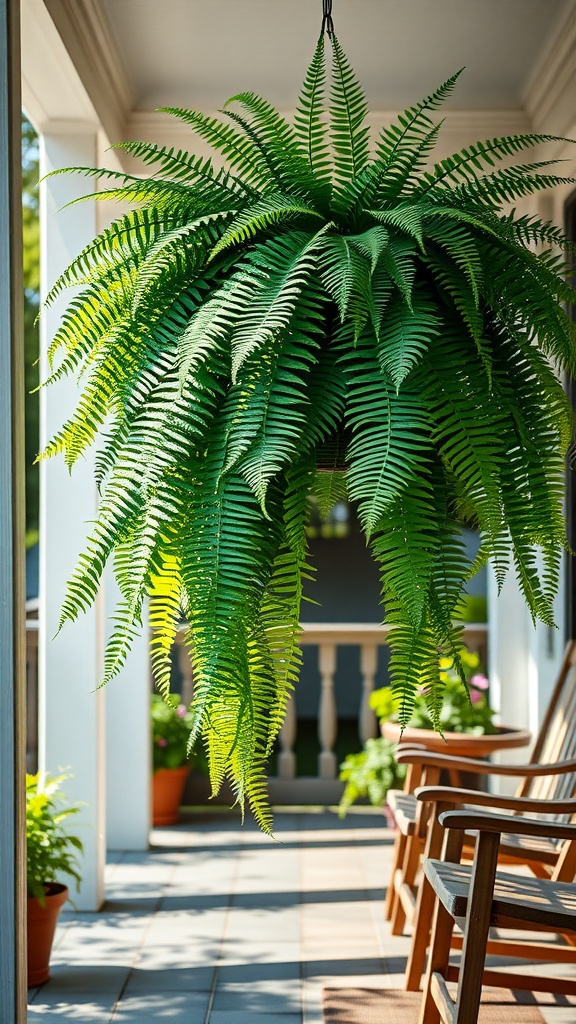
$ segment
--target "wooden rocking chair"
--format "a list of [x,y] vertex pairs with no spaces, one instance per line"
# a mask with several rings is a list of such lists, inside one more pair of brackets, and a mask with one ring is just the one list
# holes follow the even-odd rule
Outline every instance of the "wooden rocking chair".
[[[446,832],[442,860],[426,860],[424,866],[427,881],[436,899],[430,956],[419,1020],[422,1024],[477,1024],[482,984],[511,988],[576,995],[576,979],[512,972],[508,969],[485,969],[486,953],[490,951],[489,931],[490,927],[562,934],[572,945],[565,946],[516,941],[506,945],[505,954],[509,957],[576,963],[576,888],[571,884],[496,871],[504,833],[534,844],[556,840],[566,850],[576,850],[576,826],[526,818],[496,815],[470,811],[453,811],[439,815],[439,824]],[[531,801],[557,816],[576,813],[576,800],[552,802]],[[460,863],[465,836],[471,829],[478,832],[472,868]],[[463,931],[462,958],[458,967],[449,964],[455,923]],[[455,1002],[451,996],[446,983],[458,982]]]
[[[576,642],[571,642],[567,647],[558,680],[533,753],[533,763],[526,765],[493,765],[486,762],[459,759],[412,748],[399,748],[398,761],[410,765],[405,791],[389,794],[399,831],[396,843],[396,855],[387,900],[387,910],[392,919],[393,933],[401,932],[406,916],[415,927],[406,977],[406,989],[419,989],[429,938],[434,897],[425,883],[417,887],[415,883],[426,844],[426,856],[434,858],[439,856],[443,830],[435,823],[428,829],[432,804],[437,805],[436,822],[439,812],[463,804],[486,805],[493,809],[518,810],[524,805],[515,801],[529,798],[541,803],[570,798],[576,789]],[[511,832],[505,836],[500,852],[500,863],[526,864],[537,877],[554,877],[559,881],[572,881],[576,868],[576,858],[564,858],[562,845],[553,837],[528,839]],[[516,798],[505,798],[468,790],[434,786],[442,769],[463,770],[486,776],[494,775],[515,776],[522,779]],[[426,782],[427,802],[418,801],[412,787]],[[471,839],[465,844],[470,851]]]

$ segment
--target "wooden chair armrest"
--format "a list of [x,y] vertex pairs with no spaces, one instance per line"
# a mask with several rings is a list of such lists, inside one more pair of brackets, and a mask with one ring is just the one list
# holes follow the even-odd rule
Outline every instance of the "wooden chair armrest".
[[[447,811],[440,815],[439,820],[444,828],[468,831],[472,830],[482,832],[501,833],[511,833],[539,838],[545,838],[576,841],[576,825],[556,823],[531,819],[515,816],[485,814],[481,812],[455,811]],[[576,800],[572,801],[555,801],[547,803],[549,808],[570,805],[571,810],[567,813],[576,813]]]
[[506,775],[519,777],[563,774],[576,771],[576,758],[551,764],[522,764],[509,765],[495,764],[490,762],[422,751],[411,747],[404,750],[398,748],[396,759],[399,764],[420,764],[469,772],[473,774]]
[[462,803],[530,813],[563,814],[576,814],[576,799],[559,801],[539,800],[526,797],[519,797],[501,796],[474,790],[460,789],[444,786],[425,786],[416,788],[414,794],[418,800],[428,803]]

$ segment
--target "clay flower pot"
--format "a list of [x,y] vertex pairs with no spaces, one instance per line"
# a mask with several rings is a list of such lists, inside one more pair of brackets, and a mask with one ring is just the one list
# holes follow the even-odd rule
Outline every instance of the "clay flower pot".
[[[429,751],[464,758],[484,758],[498,751],[526,746],[531,742],[531,734],[528,730],[501,725],[496,727],[496,733],[478,735],[456,732],[445,732],[443,736],[432,730],[410,727],[406,727],[402,735],[399,724],[384,720],[380,725],[382,736],[394,743],[413,744],[424,748]],[[440,783],[444,785],[448,784],[458,788],[481,789],[485,787],[485,778],[459,769],[451,769],[441,775]]]
[[175,768],[161,768],[155,771],[152,778],[152,825],[157,826],[177,824],[179,818],[179,809],[186,779],[189,773],[189,765],[185,765]]
[[478,735],[463,733],[445,732],[443,736],[432,730],[409,727],[405,728],[403,734],[398,723],[386,721],[381,723],[381,734],[392,742],[419,745],[430,751],[463,757],[483,757],[500,750],[526,746],[531,741],[531,734],[527,730],[505,726],[497,726],[495,733]]
[[42,984],[49,979],[49,963],[53,940],[57,922],[62,906],[68,900],[69,891],[67,887],[58,883],[47,883],[46,888],[46,894],[43,905],[34,897],[28,897],[27,904],[27,920],[28,940],[27,955],[28,987],[34,987]]

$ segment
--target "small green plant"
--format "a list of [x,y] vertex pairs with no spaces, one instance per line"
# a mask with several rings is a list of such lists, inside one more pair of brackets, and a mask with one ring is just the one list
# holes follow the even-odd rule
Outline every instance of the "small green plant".
[[26,776],[27,894],[43,903],[47,885],[59,881],[62,874],[74,878],[78,891],[81,881],[79,857],[83,850],[81,839],[67,830],[68,819],[79,811],[79,806],[69,806],[59,788],[68,776],[49,777],[40,773]]
[[[452,658],[439,658],[439,678],[443,687],[439,712],[439,720],[442,731],[481,735],[495,732],[493,721],[495,712],[490,708],[487,696],[489,681],[482,672],[478,655],[465,650],[460,655],[466,686],[464,686]],[[371,804],[381,807],[389,789],[402,783],[405,777],[405,767],[397,764],[395,757],[396,745],[385,737],[367,740],[362,751],[347,756],[340,768],[340,778],[346,785],[340,804],[340,813],[343,817],[351,805],[360,798],[368,798]],[[400,722],[400,701],[391,687],[387,686],[374,691],[369,700],[380,721]],[[430,705],[432,700],[438,698],[426,687],[420,687],[417,691],[413,714],[408,726],[412,728],[432,729],[436,726]]]
[[[442,686],[441,695],[441,706],[436,714],[431,702],[438,699],[438,694],[433,695],[427,686],[418,688],[413,714],[408,725],[413,728],[433,729],[438,721],[442,731],[459,732],[477,735],[496,732],[493,720],[495,712],[490,708],[487,697],[489,681],[482,672],[478,655],[464,650],[460,656],[466,682],[465,688],[451,658],[439,658],[439,678]],[[400,722],[400,701],[389,686],[373,691],[369,701],[380,721]]]
[[191,711],[181,702],[179,694],[169,694],[164,698],[153,692],[151,702],[153,767],[154,771],[163,768],[177,768],[187,763],[189,742],[194,720]]
[[367,739],[363,751],[348,755],[340,767],[340,779],[346,783],[345,789],[339,807],[340,817],[344,817],[350,806],[361,798],[368,798],[373,806],[383,806],[388,790],[403,783],[406,772],[405,766],[398,764],[395,757],[396,745],[383,737]]

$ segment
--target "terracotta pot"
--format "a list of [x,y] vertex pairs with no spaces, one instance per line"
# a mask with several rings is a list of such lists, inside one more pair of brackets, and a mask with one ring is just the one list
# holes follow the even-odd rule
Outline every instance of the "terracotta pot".
[[500,750],[526,746],[530,743],[531,735],[529,731],[505,726],[499,726],[494,734],[475,735],[462,733],[445,732],[443,737],[432,730],[409,727],[405,728],[402,737],[400,727],[397,723],[381,722],[381,732],[385,738],[395,743],[401,741],[405,744],[419,745],[430,751],[464,757],[483,757]]
[[49,962],[56,925],[62,907],[68,898],[69,892],[67,887],[58,883],[47,883],[46,888],[46,894],[43,906],[37,898],[28,897],[27,904],[27,920],[28,940],[27,953],[28,987],[34,987],[42,984],[49,979]]
[[185,782],[190,770],[188,764],[177,768],[161,768],[154,772],[152,779],[152,822],[154,826],[171,825],[177,823],[179,819],[179,809]]

